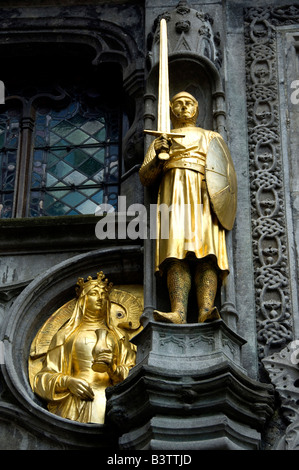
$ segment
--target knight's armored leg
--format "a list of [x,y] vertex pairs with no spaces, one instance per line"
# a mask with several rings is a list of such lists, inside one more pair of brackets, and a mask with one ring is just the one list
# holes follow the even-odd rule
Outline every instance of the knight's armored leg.
[[191,275],[188,263],[184,261],[176,260],[169,265],[167,272],[167,283],[171,306],[171,312],[164,312],[154,311],[154,319],[157,321],[161,321],[171,323],[177,323],[179,324],[186,323],[188,300],[188,298],[191,286]]
[[198,308],[198,322],[201,323],[206,321],[210,321],[220,319],[219,313],[217,309],[214,305],[215,297],[216,297],[218,280],[217,272],[215,264],[210,260],[200,261],[199,262],[196,267],[195,276],[195,283],[197,300]]

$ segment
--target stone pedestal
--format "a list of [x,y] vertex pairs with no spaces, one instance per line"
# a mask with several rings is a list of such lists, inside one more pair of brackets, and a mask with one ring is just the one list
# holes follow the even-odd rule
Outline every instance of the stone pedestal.
[[127,379],[115,387],[107,389],[107,421],[118,428],[120,449],[160,450],[259,449],[262,429],[268,417],[272,414],[273,394],[272,386],[260,383],[248,377],[241,365],[242,346],[246,342],[220,320],[212,323],[177,325],[149,322],[144,329],[134,340],[137,346],[137,364]]

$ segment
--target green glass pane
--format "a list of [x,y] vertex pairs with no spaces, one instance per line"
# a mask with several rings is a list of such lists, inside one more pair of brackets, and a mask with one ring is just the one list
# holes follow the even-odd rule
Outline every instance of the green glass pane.
[[90,200],[86,200],[84,203],[76,207],[76,208],[80,213],[85,214],[91,214],[95,213],[96,208],[97,210],[98,205]]
[[[55,153],[60,152],[67,152],[67,150],[66,149],[62,149],[59,147],[70,147],[70,143],[66,140],[65,139],[61,139],[59,140],[58,140],[53,148],[55,151]],[[57,148],[58,147],[60,148]]]
[[63,198],[62,201],[71,206],[74,207],[86,200],[86,197],[78,192],[74,191],[70,191],[68,195]]
[[103,149],[101,149],[97,151],[93,154],[93,158],[102,163],[103,164],[104,164],[105,156],[105,149],[101,148]]
[[46,185],[49,187],[50,186],[54,186],[54,184],[56,184],[58,180],[57,178],[53,178],[55,177],[49,174],[51,173],[47,173]]
[[66,137],[74,128],[74,126],[70,123],[66,121],[63,121],[59,123],[59,124],[52,128],[52,132],[53,132],[61,137]]
[[106,131],[105,126],[104,128],[95,133],[93,136],[95,138],[99,141],[105,141],[106,139]]
[[98,132],[102,129],[104,125],[101,122],[93,120],[94,121],[89,121],[82,125],[81,128],[83,130],[91,135],[92,135],[97,132]]
[[98,147],[99,143],[98,140],[97,140],[92,137],[91,137],[86,141],[85,140],[84,145],[91,145],[95,146],[96,144]]
[[75,126],[77,127],[81,127],[86,121],[86,118],[85,118],[79,114],[74,115],[69,121],[71,123]]
[[74,145],[78,145],[82,144],[85,140],[87,140],[89,136],[84,132],[78,129],[70,133],[66,138],[70,143]]
[[79,166],[87,157],[86,153],[79,149],[73,149],[63,160],[75,167]]
[[56,216],[67,215],[67,214],[70,209],[68,206],[59,201],[56,201],[55,203],[46,210],[47,215],[54,216]]
[[56,144],[60,139],[60,137],[52,133],[50,135],[50,142],[49,142],[51,146]]
[[52,147],[51,151],[60,158],[62,158],[68,153],[67,149],[55,149],[55,147]]
[[66,195],[71,191],[67,190],[58,190],[56,191],[52,191],[50,192],[51,196],[57,199],[59,199],[64,198],[62,197]]
[[59,159],[54,155],[51,153],[48,154],[47,163],[47,167],[50,168],[55,164],[58,163]]
[[72,185],[70,184],[78,185],[82,184],[86,180],[86,176],[81,173],[77,171],[73,171],[73,172],[69,174],[64,178],[64,182],[67,184]]
[[45,194],[44,200],[43,203],[43,208],[46,209],[57,200],[52,196],[48,194]]
[[93,195],[94,193],[98,192],[98,188],[91,188],[87,189],[82,189],[79,191],[85,195],[85,196],[89,197]]
[[90,177],[101,168],[102,168],[102,164],[92,158],[90,158],[80,166],[80,171],[84,172],[86,175]]
[[87,180],[82,184],[87,185],[94,185],[95,184],[93,180],[87,179],[89,180]]
[[72,170],[72,166],[71,168],[69,165],[62,161],[58,161],[60,162],[52,166],[50,170],[53,175],[59,177],[57,178],[62,178]]

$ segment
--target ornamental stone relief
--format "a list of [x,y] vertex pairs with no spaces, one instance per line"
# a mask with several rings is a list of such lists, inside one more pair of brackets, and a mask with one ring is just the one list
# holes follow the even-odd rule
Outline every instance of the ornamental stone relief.
[[287,230],[285,216],[284,181],[280,132],[279,111],[278,79],[277,75],[276,26],[299,22],[299,7],[286,6],[277,8],[270,7],[250,8],[245,11],[245,38],[248,124],[249,161],[251,199],[252,231],[256,298],[257,334],[260,358],[279,350],[292,340],[293,333],[291,295],[289,284],[289,262],[287,248]]
[[168,24],[169,35],[168,39],[169,55],[177,54],[178,53],[182,54],[191,52],[208,59],[213,62],[218,70],[221,68],[222,62],[221,40],[219,31],[213,31],[214,20],[210,14],[190,8],[187,1],[180,0],[176,8],[172,10],[164,12],[158,16],[154,22],[153,27],[147,38],[147,42],[149,51],[148,58],[148,66],[151,67],[159,61],[159,50],[160,32],[159,25],[162,18],[166,20]]

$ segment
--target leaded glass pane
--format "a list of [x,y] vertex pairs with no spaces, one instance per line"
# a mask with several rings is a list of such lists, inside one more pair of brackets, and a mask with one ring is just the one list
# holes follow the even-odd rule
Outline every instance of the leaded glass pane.
[[[115,189],[118,195],[118,187],[116,185],[111,193],[109,184],[118,182],[118,168],[119,152],[118,148],[119,122],[118,112],[107,113],[98,109],[94,109],[87,111],[88,107],[81,108],[80,100],[74,100],[65,109],[37,112],[37,116],[34,140],[35,144],[32,177],[32,189],[30,215],[70,215],[94,213],[97,204],[108,201]],[[116,205],[117,195],[113,200]]]

